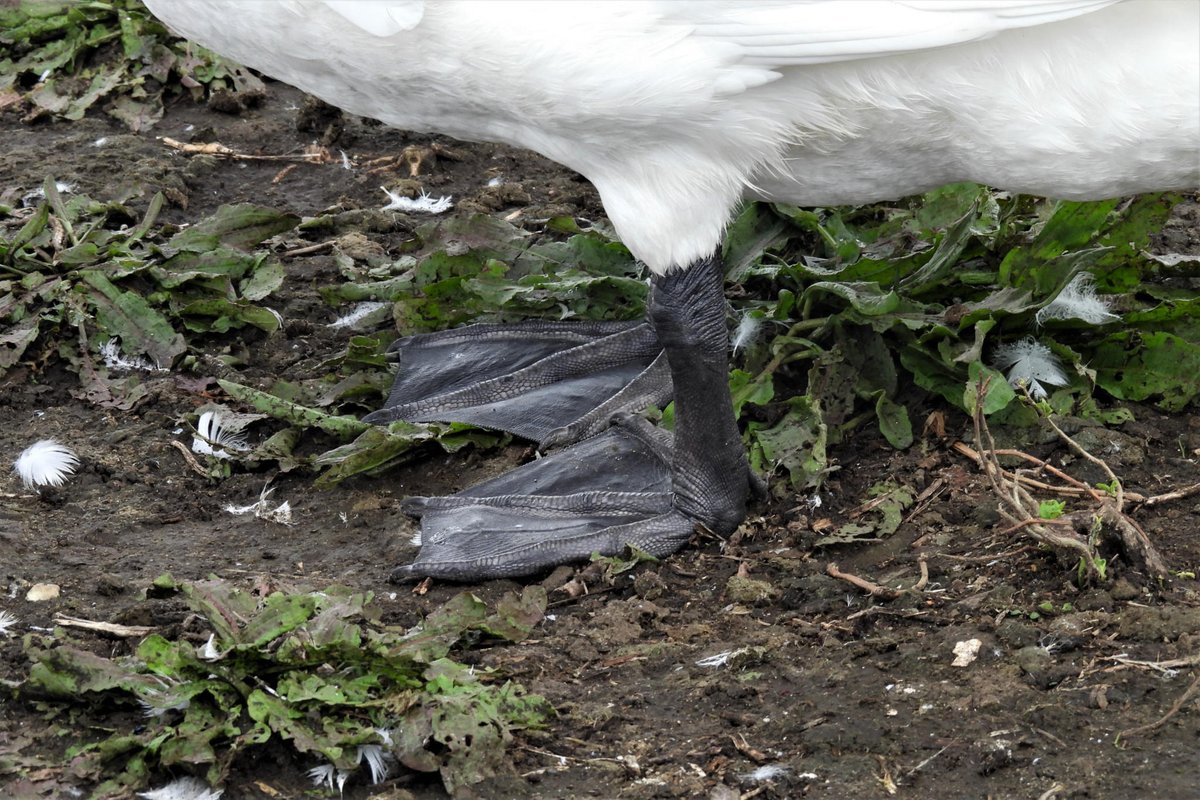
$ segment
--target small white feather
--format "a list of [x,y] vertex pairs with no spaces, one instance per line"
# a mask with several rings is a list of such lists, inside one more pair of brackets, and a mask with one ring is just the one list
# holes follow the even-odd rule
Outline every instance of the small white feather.
[[307,774],[314,786],[319,787],[323,785],[342,792],[350,773],[347,771],[338,769],[332,764],[326,763],[308,770]]
[[202,455],[210,455],[219,459],[229,459],[233,456],[229,451],[247,451],[249,447],[242,432],[230,429],[223,415],[212,411],[206,411],[200,415],[196,427],[198,436],[193,438],[192,451]]
[[[144,689],[137,701],[142,707],[144,716],[152,718],[160,718],[173,711],[184,711],[190,707],[190,699],[174,697],[166,692],[153,689]],[[168,685],[164,680],[164,684]]]
[[1165,253],[1159,254],[1143,252],[1142,255],[1163,265],[1169,267],[1174,267],[1180,264],[1188,263],[1194,266],[1200,266],[1200,253]]
[[223,794],[223,789],[210,789],[206,783],[194,777],[182,777],[158,789],[138,793],[138,796],[150,800],[219,800]]
[[787,766],[776,764],[764,764],[749,772],[741,775],[742,780],[748,782],[758,783],[770,781],[788,774],[790,770]]
[[79,463],[79,459],[71,449],[52,439],[39,441],[25,449],[14,463],[14,470],[27,488],[42,486],[60,486],[73,474]]
[[1051,319],[1079,319],[1094,325],[1099,325],[1118,320],[1120,316],[1112,312],[1106,300],[1097,295],[1094,283],[1094,276],[1086,272],[1079,272],[1060,292],[1052,302],[1038,311],[1036,315],[1036,322],[1040,325]]
[[452,197],[446,196],[435,198],[423,191],[418,198],[407,198],[384,187],[379,187],[385,192],[389,199],[389,203],[380,210],[387,211],[418,212],[433,214],[440,214],[452,208]]
[[390,303],[378,301],[364,301],[359,303],[348,313],[329,323],[328,327],[335,328],[352,327],[373,313],[385,308],[390,307]]
[[747,312],[740,318],[732,339],[732,349],[735,354],[753,344],[758,338],[764,320],[761,314]]
[[114,370],[159,371],[167,371],[151,363],[146,357],[139,356],[127,357],[122,353],[118,339],[113,338],[100,347],[100,354],[107,368]]
[[1030,336],[1016,342],[1000,345],[995,351],[993,363],[997,369],[1007,370],[1006,379],[1015,389],[1026,385],[1030,394],[1034,399],[1040,400],[1048,395],[1042,383],[1057,386],[1066,386],[1070,382],[1060,362],[1047,346],[1036,341]]
[[222,657],[216,646],[215,639],[215,634],[210,634],[209,638],[204,645],[197,649],[197,656],[201,659],[207,661],[215,661]]
[[272,509],[268,499],[275,489],[264,487],[257,502],[243,506],[229,504],[224,507],[225,512],[235,515],[241,515],[253,513],[256,518],[285,525],[293,525],[292,512],[289,501],[285,501]]
[[19,619],[8,611],[0,610],[0,633],[6,636],[9,635],[9,629],[16,625]]
[[729,663],[731,657],[735,655],[737,651],[724,651],[713,655],[696,660],[694,665],[706,668],[718,668],[723,667]]
[[378,784],[387,778],[390,771],[391,754],[378,744],[358,745],[357,754],[357,763],[362,764],[365,760],[370,770],[372,784]]
[[[33,205],[40,200],[45,199],[45,192],[42,187],[38,187],[22,196],[22,205],[27,207]],[[55,181],[55,187],[56,191],[61,194],[71,193],[75,191],[77,185],[61,181]]]
[[142,708],[144,716],[150,718],[161,718],[173,711],[186,711],[190,706],[190,700],[185,699],[171,705],[165,706],[158,706],[144,699],[138,701]]

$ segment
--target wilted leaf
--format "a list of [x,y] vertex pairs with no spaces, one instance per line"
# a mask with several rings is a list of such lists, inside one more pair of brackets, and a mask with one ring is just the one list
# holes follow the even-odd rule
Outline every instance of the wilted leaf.
[[522,639],[542,617],[546,601],[544,588],[533,586],[502,598],[492,612],[475,596],[465,593],[433,612],[413,631],[381,627],[369,595],[334,586],[321,591],[272,592],[264,598],[219,579],[184,583],[164,575],[154,583],[157,591],[180,591],[192,610],[215,630],[220,659],[200,658],[194,643],[153,634],[142,641],[134,655],[108,658],[59,643],[47,648],[26,642],[32,664],[26,691],[109,713],[112,701],[141,703],[149,711],[136,734],[121,733],[122,721],[111,734],[69,749],[70,769],[81,781],[104,782],[95,790],[130,792],[144,786],[152,773],[177,764],[208,768],[209,781],[218,782],[235,760],[269,741],[285,742],[297,752],[318,754],[341,769],[355,769],[359,745],[380,743],[380,730],[390,730],[395,755],[407,768],[441,772],[449,791],[485,778],[505,764],[504,749],[514,729],[540,725],[550,711],[543,700],[510,683],[497,684],[486,670],[462,666],[446,656],[463,641],[484,633]]
[[331,415],[287,401],[263,391],[225,380],[218,380],[218,384],[230,396],[249,404],[257,410],[267,415],[301,427],[314,427],[336,435],[349,437],[372,429],[372,426],[353,417]]
[[281,323],[280,317],[269,309],[249,303],[229,300],[218,297],[208,297],[177,305],[175,312],[184,319],[184,323],[189,330],[201,332],[213,332],[222,333],[248,324],[269,333],[279,330]]
[[809,487],[818,485],[827,468],[826,453],[827,429],[818,410],[808,397],[794,397],[787,402],[789,410],[772,428],[763,429],[755,424],[750,427],[749,436],[751,444],[751,465],[759,473],[769,473],[781,466],[787,470],[792,485],[796,487]]
[[168,367],[187,347],[182,336],[174,331],[169,322],[140,295],[119,289],[100,271],[89,269],[79,271],[79,278],[93,289],[85,295],[95,311],[97,324],[106,337],[120,337],[125,353],[145,353],[157,366]]
[[868,493],[872,499],[864,504],[856,515],[857,519],[839,526],[833,533],[820,537],[816,543],[817,547],[879,540],[893,534],[903,521],[903,513],[914,503],[916,494],[913,488],[890,482],[871,487]]
[[[547,597],[545,588],[538,585],[532,585],[524,588],[520,595],[513,593],[506,593],[496,603],[495,612],[487,617],[483,624],[483,628],[492,635],[515,642],[523,640],[542,620],[546,611]],[[658,561],[638,550],[642,561],[649,560]]]
[[354,441],[323,453],[316,458],[316,464],[330,468],[318,480],[318,485],[334,484],[352,475],[379,469],[435,437],[434,430],[428,425],[398,421],[385,426],[371,426],[362,431]]
[[36,339],[39,332],[39,320],[35,317],[27,317],[15,325],[0,334],[0,373],[15,365],[20,359],[30,344]]
[[74,98],[61,113],[66,119],[73,120],[81,119],[92,104],[103,98],[117,86],[121,83],[124,77],[119,70],[102,70],[94,76],[90,84],[84,93]]
[[221,246],[248,249],[275,235],[291,230],[301,221],[297,216],[250,204],[223,205],[210,217],[176,234],[168,243],[168,247],[177,250],[203,253]]

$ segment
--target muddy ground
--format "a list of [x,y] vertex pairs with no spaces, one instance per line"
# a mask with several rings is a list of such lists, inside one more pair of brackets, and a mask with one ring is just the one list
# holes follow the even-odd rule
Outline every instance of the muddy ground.
[[[1159,584],[1116,557],[1105,585],[1078,590],[1070,567],[999,524],[990,493],[971,462],[932,440],[898,453],[865,429],[831,453],[840,469],[822,491],[819,509],[798,496],[758,507],[733,542],[704,538],[661,564],[643,566],[580,598],[553,591],[550,615],[528,642],[473,653],[549,699],[559,712],[548,731],[520,738],[510,776],[477,787],[479,797],[1112,798],[1200,798],[1200,710],[1194,697],[1153,730],[1118,735],[1166,716],[1200,673],[1200,495],[1134,512],[1178,576]],[[492,453],[435,454],[376,479],[357,478],[318,494],[308,475],[293,473],[275,479],[276,498],[290,500],[298,523],[290,527],[224,513],[222,505],[252,503],[272,473],[241,473],[215,484],[191,471],[174,443],[191,441],[179,425],[209,399],[190,378],[227,375],[264,388],[276,377],[308,378],[345,346],[346,333],[325,327],[338,313],[321,302],[315,287],[339,278],[329,251],[286,259],[288,281],[270,301],[287,323],[275,336],[242,332],[202,339],[207,354],[238,353],[245,363],[234,371],[203,355],[194,376],[153,378],[150,401],[123,415],[74,398],[78,380],[55,360],[14,370],[0,385],[0,458],[9,463],[29,443],[49,436],[72,444],[83,459],[81,473],[62,490],[37,496],[7,472],[0,474],[0,607],[21,619],[9,638],[0,637],[0,677],[15,681],[28,668],[18,640],[27,628],[51,626],[54,614],[179,630],[185,612],[178,601],[145,599],[142,590],[162,572],[187,580],[214,574],[249,585],[262,576],[374,590],[391,621],[411,623],[462,588],[438,583],[422,596],[386,582],[391,567],[412,557],[412,524],[397,512],[401,497],[454,491],[530,456],[520,444]],[[385,200],[378,186],[407,176],[407,165],[380,174],[333,164],[298,165],[179,156],[154,137],[216,141],[251,153],[292,153],[324,135],[326,120],[309,115],[309,130],[296,129],[302,96],[272,83],[265,104],[235,115],[180,102],[149,135],[132,135],[104,116],[27,125],[11,109],[0,114],[0,192],[11,198],[54,176],[97,198],[121,197],[140,209],[155,190],[167,192],[169,221],[193,222],[225,203],[249,201],[311,216],[330,207],[374,209]],[[423,164],[419,182],[429,192],[529,224],[563,212],[598,221],[603,215],[594,191],[578,177],[524,152],[447,142],[451,152]],[[1167,416],[1151,406],[1131,406],[1136,420],[1121,427],[1113,464],[1132,490],[1151,495],[1200,482],[1200,424],[1192,412]],[[893,476],[928,496],[885,541],[839,548],[813,548],[817,529],[851,519],[872,485]],[[281,755],[236,771],[225,798],[298,797],[312,791],[302,772],[314,765]],[[336,144],[360,164],[435,140],[350,120]],[[0,746],[29,745],[46,724],[33,702],[0,704]],[[437,797],[437,782],[410,774],[375,787],[351,783],[345,796]],[[883,601],[825,573],[828,563],[875,582],[922,589]],[[1171,249],[1197,241],[1195,209],[1175,227]],[[389,250],[404,240],[404,225],[363,232]],[[956,642],[980,640],[978,657],[967,666],[952,666]],[[35,604],[24,597],[35,583],[59,584],[60,598]],[[1076,459],[1056,444],[1038,444],[1037,454],[1074,469]],[[16,782],[0,796],[65,796]],[[475,587],[484,598],[497,597],[516,583],[498,580]],[[948,412],[949,435],[966,434],[967,419]],[[724,666],[700,666],[700,659],[733,651]],[[129,645],[97,638],[97,650],[120,652]],[[561,572],[533,578],[555,588],[567,579]],[[752,775],[764,764],[783,767],[773,775]],[[62,742],[35,743],[53,753]]]

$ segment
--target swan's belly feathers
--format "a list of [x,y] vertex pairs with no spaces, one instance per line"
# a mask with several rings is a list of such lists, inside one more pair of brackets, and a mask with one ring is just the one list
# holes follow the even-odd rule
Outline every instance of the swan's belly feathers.
[[[809,85],[819,80],[828,96],[837,97],[838,87],[859,86],[866,97],[845,96],[838,103],[845,132],[799,131],[799,142],[754,175],[748,195],[805,205],[850,204],[878,201],[919,192],[950,182],[968,180],[1025,193],[1071,199],[1097,199],[1154,190],[1200,187],[1200,3],[1169,3],[1178,14],[1156,17],[1146,3],[1124,3],[1082,18],[1002,35],[991,40],[889,59],[832,65],[808,71]],[[787,92],[785,85],[763,90]]]
[[401,0],[277,0],[147,0],[151,9],[186,36],[357,114],[372,116],[398,127],[525,146],[583,173],[598,187],[608,215],[628,247],[658,273],[712,254],[734,209],[744,195],[818,206],[888,199],[964,179],[1047,196],[1085,198],[1200,185],[1200,3],[1189,0],[1115,3],[1110,0],[910,0],[900,3],[854,0],[796,4],[769,1],[521,3]]

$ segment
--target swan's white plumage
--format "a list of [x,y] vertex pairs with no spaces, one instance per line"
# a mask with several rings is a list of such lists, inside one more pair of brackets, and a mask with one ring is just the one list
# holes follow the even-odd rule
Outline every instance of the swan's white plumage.
[[[353,25],[376,37],[388,37],[417,27],[423,15],[425,3],[421,0],[412,0],[408,2],[363,2],[363,0],[322,0],[323,5],[329,8]],[[296,3],[292,0],[286,0],[294,6],[292,12],[302,15],[306,12],[305,3]]]
[[972,180],[1017,191],[1079,199],[1200,185],[1200,2],[1092,0],[867,0],[554,3],[392,0],[148,0],[152,10],[187,37],[351,111],[400,127],[525,146],[581,172],[596,185],[618,233],[632,250],[659,274],[713,253],[737,201],[747,196],[811,205],[866,202],[917,192],[951,181]]

